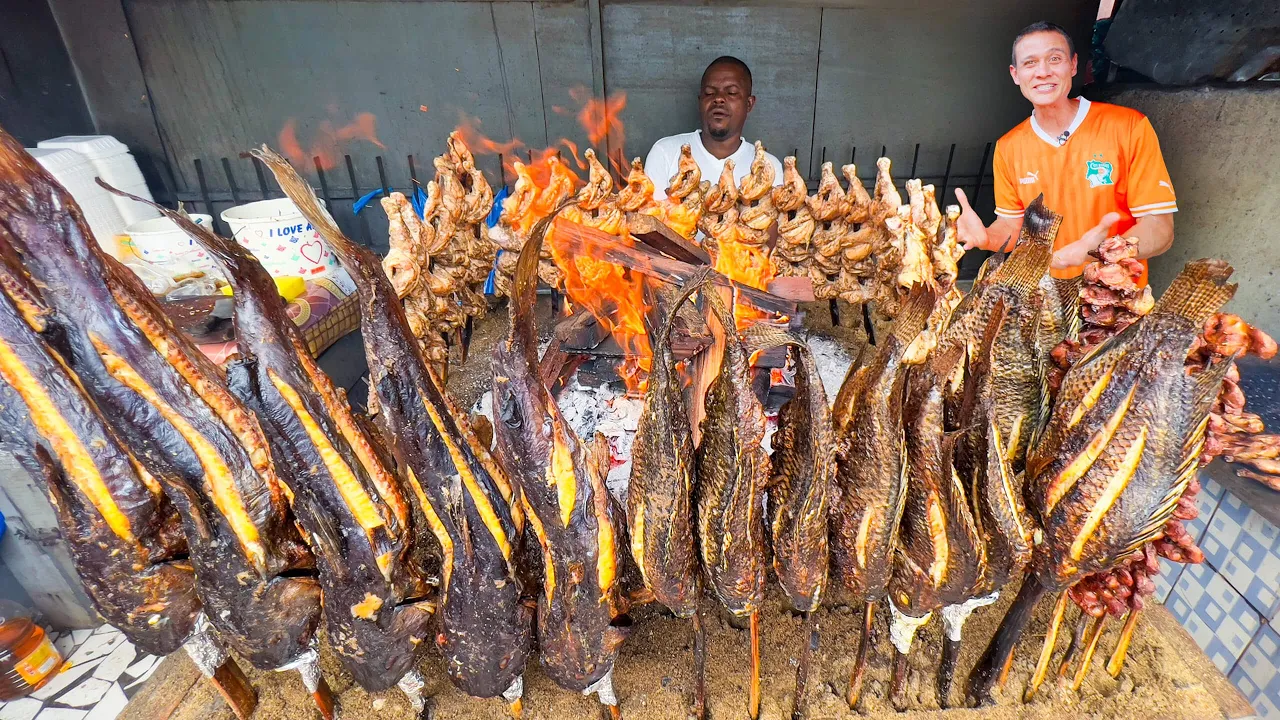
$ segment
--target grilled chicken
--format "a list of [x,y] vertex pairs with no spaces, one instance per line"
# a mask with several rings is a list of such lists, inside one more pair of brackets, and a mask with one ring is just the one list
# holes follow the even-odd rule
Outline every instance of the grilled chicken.
[[696,292],[709,285],[709,270],[691,280],[672,304],[654,342],[654,360],[632,449],[632,468],[627,500],[629,534],[632,556],[641,574],[645,588],[652,592],[656,600],[679,617],[695,619],[695,681],[694,714],[701,719],[706,713],[703,681],[705,636],[698,612],[702,588],[693,531],[694,444],[681,381],[671,346],[671,332],[680,309]]
[[288,317],[271,275],[240,243],[217,236],[179,214],[153,204],[217,261],[234,289],[236,335],[241,357],[227,368],[229,388],[263,421],[279,475],[289,491],[290,503],[316,557],[319,582],[324,593],[325,625],[333,650],[357,682],[371,692],[386,690],[413,670],[435,605],[423,599],[428,585],[408,555],[414,541],[407,500],[398,477],[383,463],[375,448],[377,440],[366,433],[345,399],[315,362],[296,324]]
[[931,290],[917,286],[890,333],[867,364],[851,368],[837,396],[833,414],[839,450],[830,504],[830,545],[833,575],[850,599],[865,603],[863,634],[850,682],[847,700],[852,707],[859,701],[875,606],[888,591],[893,555],[906,491],[902,407],[907,365],[922,362],[929,348],[920,340],[935,299]]
[[762,500],[770,472],[770,458],[762,446],[766,425],[764,409],[752,389],[749,354],[737,332],[733,315],[718,291],[707,293],[707,300],[727,339],[719,372],[707,392],[699,446],[696,451],[697,481],[695,488],[695,515],[699,553],[709,586],[723,607],[733,616],[751,618],[751,682],[747,707],[753,720],[759,715],[759,609],[764,598],[766,565]]
[[320,611],[320,587],[307,572],[313,562],[289,515],[284,490],[275,473],[267,440],[254,416],[229,393],[220,373],[172,324],[139,279],[98,247],[72,200],[9,135],[0,133],[0,216],[19,255],[56,314],[47,333],[60,338],[55,344],[105,417],[131,418],[115,426],[123,444],[133,450],[145,471],[158,480],[182,518],[202,605],[220,640],[259,668],[272,670],[307,656]]
[[777,213],[778,237],[770,256],[779,275],[806,275],[806,267],[812,255],[810,243],[816,224],[807,205],[807,187],[797,168],[795,156],[789,156],[783,160],[784,178],[781,185],[773,189],[772,202]]
[[703,201],[711,185],[702,181],[700,168],[692,156],[690,145],[682,145],[676,173],[670,178],[665,197],[660,203],[663,221],[670,227],[686,239],[692,239],[696,233],[703,208]]
[[[1209,413],[1228,363],[1190,376],[1183,370],[1187,354],[1206,319],[1234,294],[1235,286],[1225,284],[1232,270],[1222,261],[1200,260],[1189,263],[1148,315],[1089,353],[1068,371],[1047,429],[1027,461],[1028,496],[1044,527],[1044,538],[1036,550],[1027,580],[970,681],[970,694],[987,703],[999,669],[1010,655],[1037,601],[1047,592],[1062,592],[1088,574],[1108,570],[1160,533],[1194,473]],[[1051,628],[1045,644],[1051,647],[1057,626]]]
[[437,538],[443,553],[437,613],[440,623],[436,641],[451,679],[463,691],[475,697],[504,697],[519,715],[523,671],[532,648],[532,608],[522,601],[523,589],[515,568],[524,518],[510,481],[444,389],[443,383],[412,345],[406,319],[395,303],[394,292],[371,251],[347,239],[316,199],[313,191],[280,156],[265,150],[258,154],[274,172],[283,189],[325,239],[354,280],[360,295],[366,354],[371,370],[371,386],[382,410],[382,422],[393,442],[393,451],[406,473],[417,520]]
[[612,668],[630,622],[622,611],[620,590],[618,512],[605,486],[600,442],[587,449],[564,419],[540,375],[534,319],[537,257],[554,213],[540,221],[519,257],[511,306],[511,329],[509,337],[495,346],[493,362],[494,404],[498,419],[493,426],[499,458],[519,492],[527,519],[542,548],[545,580],[538,596],[537,630],[542,664],[550,678],[566,689],[595,693],[616,715],[617,701],[612,689]]
[[776,213],[772,201],[772,192],[775,176],[773,165],[769,162],[763,144],[757,140],[755,144],[755,153],[749,172],[743,179],[739,186],[738,196],[739,202],[739,222],[752,230],[765,231],[774,223]]
[[566,208],[562,213],[566,220],[597,229],[612,235],[619,236],[626,232],[625,216],[621,207],[622,196],[613,193],[614,186],[611,174],[597,158],[594,150],[589,148],[583,153],[589,167],[589,179],[576,196],[576,203]]
[[637,157],[632,160],[626,184],[618,193],[617,202],[622,212],[647,214],[660,216],[660,210],[653,197],[655,186],[653,182],[644,171],[643,161]]
[[985,564],[985,544],[979,534],[967,492],[953,464],[955,438],[945,434],[944,413],[945,385],[963,358],[964,348],[953,347],[945,355],[936,353],[926,362],[910,370],[906,385],[903,418],[906,455],[906,476],[907,488],[889,592],[895,623],[902,631],[893,635],[896,653],[891,694],[900,706],[906,662],[915,628],[928,621],[933,612],[947,608],[943,614],[948,626],[937,691],[940,705],[947,707],[951,677],[958,654],[959,629],[950,623],[962,604],[971,601]]
[[835,469],[835,439],[831,424],[830,407],[814,357],[805,343],[791,334],[762,324],[752,327],[765,332],[753,334],[753,340],[763,340],[757,348],[786,345],[794,349],[797,359],[794,396],[780,411],[777,431],[772,439],[771,481],[767,491],[766,517],[775,573],[794,610],[802,614],[811,626],[800,654],[792,718],[803,718],[811,657],[818,644],[818,631],[811,613],[818,608],[828,581],[828,493]]
[[729,158],[724,164],[721,175],[716,184],[711,186],[704,199],[703,212],[699,220],[698,227],[705,236],[703,241],[714,262],[717,258],[720,239],[728,237],[732,240],[732,233],[737,226],[738,214],[738,189],[734,179],[734,162]]
[[177,516],[158,483],[121,444],[105,418],[40,334],[49,328],[50,313],[21,268],[0,261],[0,380],[0,448],[11,453],[43,488],[58,518],[59,526],[83,586],[98,612],[142,650],[162,656],[177,650],[194,631],[200,610],[192,566],[183,558],[188,549]]

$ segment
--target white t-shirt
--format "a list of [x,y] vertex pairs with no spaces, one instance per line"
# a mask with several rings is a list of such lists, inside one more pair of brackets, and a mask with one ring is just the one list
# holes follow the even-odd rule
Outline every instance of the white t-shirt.
[[[702,179],[708,180],[714,185],[718,180],[723,169],[724,161],[710,154],[702,144],[701,129],[693,132],[664,137],[655,142],[646,159],[645,171],[655,184],[654,199],[665,199],[668,183],[677,170],[682,145],[690,144],[692,156],[701,170]],[[734,162],[734,180],[739,183],[749,172],[755,154],[754,144],[740,138],[741,145],[730,157]],[[775,167],[774,185],[780,185],[784,179],[782,165],[774,155],[766,153],[767,160]]]

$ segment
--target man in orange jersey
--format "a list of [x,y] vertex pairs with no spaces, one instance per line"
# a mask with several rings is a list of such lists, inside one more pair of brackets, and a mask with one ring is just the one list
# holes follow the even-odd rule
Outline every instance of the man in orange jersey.
[[963,211],[956,230],[966,249],[1010,250],[1020,230],[1024,208],[1043,192],[1047,207],[1064,216],[1056,242],[1051,274],[1065,279],[1079,275],[1091,252],[1105,238],[1116,234],[1139,238],[1139,256],[1145,267],[1139,284],[1146,285],[1146,259],[1166,252],[1172,246],[1176,197],[1150,120],[1136,110],[1068,96],[1078,65],[1072,41],[1064,29],[1050,22],[1038,22],[1026,28],[1014,39],[1010,75],[1033,106],[1032,116],[1001,137],[995,148],[993,167],[997,219],[986,227],[970,205],[962,190],[955,190]]

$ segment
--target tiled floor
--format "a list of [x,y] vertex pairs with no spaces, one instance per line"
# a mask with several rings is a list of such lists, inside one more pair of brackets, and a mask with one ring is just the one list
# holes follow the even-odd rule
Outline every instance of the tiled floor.
[[6,703],[0,702],[0,720],[113,720],[159,664],[159,658],[139,653],[121,633],[110,626],[105,625],[95,630],[79,630],[66,633],[51,633],[51,638],[65,659],[63,669],[49,683],[28,697]]

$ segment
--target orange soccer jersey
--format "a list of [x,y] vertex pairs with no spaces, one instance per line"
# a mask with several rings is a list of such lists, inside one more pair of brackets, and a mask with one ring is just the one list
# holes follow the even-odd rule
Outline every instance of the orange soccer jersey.
[[[1080,99],[1080,107],[1067,132],[1055,139],[1040,128],[1034,116],[1016,126],[997,142],[993,162],[996,214],[1002,217],[1019,219],[1030,202],[1043,192],[1046,206],[1064,217],[1056,242],[1056,248],[1078,240],[1108,212],[1118,212],[1122,219],[1112,228],[1112,234],[1125,234],[1142,216],[1177,212],[1175,193],[1153,129],[1147,117],[1134,109]],[[1073,277],[1082,273],[1082,267],[1051,271],[1055,277]],[[1146,285],[1145,261],[1140,284]]]

